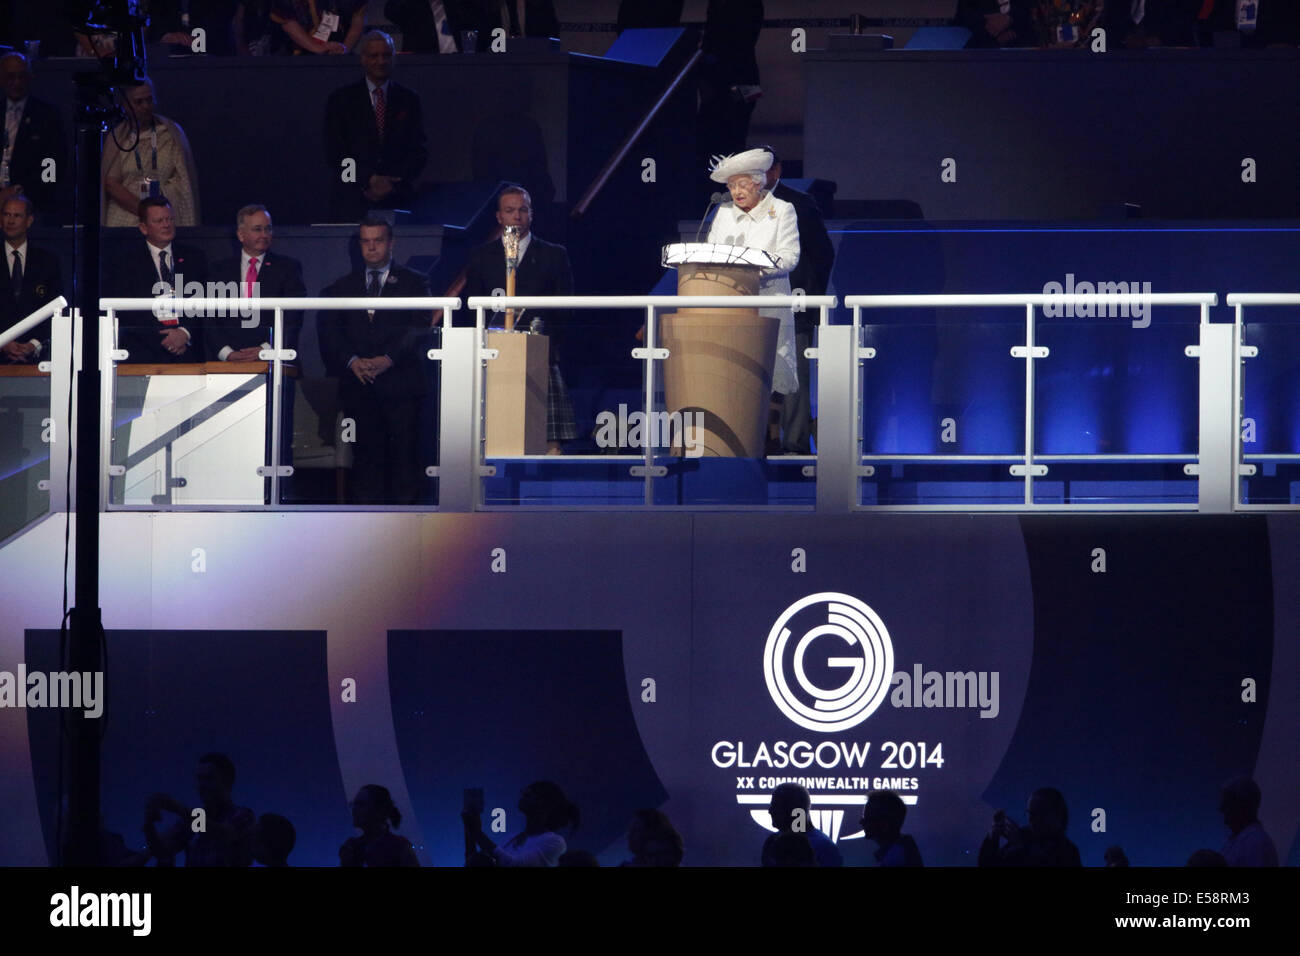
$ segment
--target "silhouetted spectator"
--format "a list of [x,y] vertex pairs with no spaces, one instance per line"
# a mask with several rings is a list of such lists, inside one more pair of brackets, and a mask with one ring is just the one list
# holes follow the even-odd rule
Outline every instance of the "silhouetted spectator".
[[[235,51],[232,24],[235,13],[235,0],[152,0],[149,9],[150,22],[146,37],[149,42],[167,44],[182,51],[222,56],[232,56]],[[203,38],[202,49],[195,49],[194,29],[201,29]]]
[[348,867],[419,867],[419,861],[409,841],[389,830],[400,825],[401,815],[386,787],[370,784],[361,787],[351,805],[353,826],[361,830],[361,835],[348,839],[339,849],[340,866]]
[[294,54],[319,54],[340,55],[349,53],[355,47],[364,27],[366,0],[290,0],[272,0],[271,19],[282,27],[289,40]]
[[371,30],[356,45],[364,77],[331,93],[325,106],[323,140],[330,187],[330,216],[337,222],[357,220],[373,208],[410,208],[416,197],[415,183],[427,161],[428,155],[419,94],[391,80],[395,51],[392,39],[383,31]]
[[1279,865],[1277,853],[1274,844],[1257,819],[1262,797],[1259,786],[1249,777],[1237,777],[1225,784],[1221,792],[1219,809],[1231,833],[1221,853],[1230,867],[1275,867]]
[[254,837],[254,859],[264,867],[287,867],[289,855],[296,843],[296,830],[288,819],[280,815],[267,813],[261,816],[257,822]]
[[784,831],[770,836],[764,846],[763,867],[814,867],[818,865],[817,859],[807,833]]
[[557,866],[562,867],[599,867],[599,861],[590,851],[582,850],[571,850],[566,852],[560,857]]
[[1109,868],[1114,867],[1129,867],[1130,863],[1122,847],[1116,845],[1108,848],[1104,854],[1104,858],[1105,866]]
[[1001,810],[995,812],[991,831],[980,847],[979,866],[1082,866],[1078,849],[1066,836],[1068,813],[1066,802],[1060,791],[1053,788],[1041,788],[1032,794],[1028,803],[1028,826],[1023,828],[1016,824]]
[[270,13],[273,0],[239,0],[236,6],[233,21],[233,30],[236,52],[242,56],[264,56],[283,51],[287,39],[282,31],[271,19]]
[[759,85],[759,70],[755,51],[763,20],[764,8],[760,0],[708,0],[706,11],[706,20],[700,46],[702,54],[697,72],[699,99],[697,150],[701,161],[715,154],[730,154],[744,150],[751,116],[762,91]]
[[683,839],[664,813],[656,809],[642,809],[635,813],[628,827],[627,842],[631,858],[624,862],[622,866],[655,867],[673,867],[680,866],[684,853]]
[[527,786],[520,794],[518,808],[525,818],[525,829],[498,846],[483,832],[481,819],[477,814],[469,812],[461,813],[466,835],[483,853],[489,855],[499,866],[557,866],[567,849],[566,841],[560,832],[576,830],[579,820],[578,810],[567,798],[557,784],[547,781],[538,781]]
[[57,182],[47,181],[51,170],[60,172],[67,168],[65,141],[59,108],[29,94],[32,72],[26,56],[13,51],[0,58],[0,84],[4,89],[3,153],[0,157],[0,203],[19,196],[28,198],[47,224],[57,221],[58,210]]
[[1187,867],[1197,867],[1226,868],[1229,864],[1219,852],[1208,849],[1199,849],[1190,855],[1185,865]]
[[[233,762],[224,754],[208,753],[199,758],[195,781],[203,814],[164,794],[154,794],[146,804],[144,830],[150,851],[159,866],[172,866],[177,853],[186,852],[185,866],[247,866],[251,864],[253,839],[256,817],[251,809],[236,805],[232,796],[235,774]],[[174,814],[180,819],[165,833],[159,833],[157,827],[163,810]],[[195,827],[201,818],[203,829],[195,833]]]
[[803,865],[795,863],[775,863],[773,854],[784,851],[777,848],[794,846],[790,841],[779,842],[778,838],[785,834],[793,833],[805,837],[813,852],[818,866],[843,866],[843,860],[833,841],[813,825],[811,818],[811,799],[807,790],[797,783],[782,783],[773,792],[769,808],[772,824],[779,831],[764,842],[762,857],[763,865]]
[[874,855],[879,865],[885,867],[922,867],[923,863],[919,850],[913,838],[901,832],[906,815],[906,806],[898,795],[890,791],[880,791],[870,795],[861,820],[864,836],[877,843],[879,848]]

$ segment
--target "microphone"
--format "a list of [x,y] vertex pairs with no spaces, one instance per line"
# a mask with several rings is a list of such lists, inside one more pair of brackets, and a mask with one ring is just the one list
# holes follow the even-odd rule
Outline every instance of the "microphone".
[[695,241],[699,242],[702,231],[710,211],[714,205],[720,204],[727,198],[727,194],[720,192],[714,192],[711,196],[705,211],[702,217]]

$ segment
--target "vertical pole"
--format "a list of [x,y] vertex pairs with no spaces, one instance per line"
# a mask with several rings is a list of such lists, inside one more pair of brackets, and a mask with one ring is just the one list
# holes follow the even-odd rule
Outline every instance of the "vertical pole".
[[[645,362],[645,384],[644,409],[647,423],[653,421],[654,389],[654,351],[656,347],[655,306],[646,305],[646,337],[645,344],[647,355]],[[647,437],[644,459],[644,504],[651,507],[654,502],[653,478],[651,472],[654,462],[652,441]]]
[[283,347],[282,336],[283,310],[277,306],[274,311],[272,348],[274,353],[271,369],[272,401],[271,445],[270,463],[271,467],[270,506],[273,510],[279,504],[279,476],[282,404],[281,391],[283,383],[283,368],[279,353]]
[[[99,541],[101,393],[99,297],[100,293],[100,169],[102,122],[80,102],[76,134],[76,222],[82,227],[74,232],[75,251],[74,304],[81,318],[81,378],[77,391],[77,428],[75,507],[75,586],[65,670],[87,674],[103,673],[101,610],[99,604]],[[86,718],[80,709],[61,710],[68,750],[64,777],[68,830],[59,851],[63,865],[80,866],[98,864],[100,801],[101,719]],[[92,94],[81,88],[78,93],[93,100]]]
[[1030,302],[1026,307],[1025,409],[1024,427],[1025,475],[1024,502],[1026,506],[1033,506],[1033,466],[1034,444],[1034,350],[1035,346],[1034,307]]

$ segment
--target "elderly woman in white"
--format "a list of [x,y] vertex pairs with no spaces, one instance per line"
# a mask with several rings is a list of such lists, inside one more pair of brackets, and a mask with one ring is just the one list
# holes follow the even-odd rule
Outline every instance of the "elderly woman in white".
[[[761,270],[759,295],[790,295],[789,273],[799,262],[800,248],[796,213],[793,205],[770,194],[766,187],[766,173],[772,163],[772,154],[763,149],[754,149],[719,159],[712,168],[710,179],[727,186],[733,201],[719,206],[708,236],[709,242],[762,249],[777,262],[776,268]],[[781,320],[773,376],[773,390],[786,396],[798,392],[793,313],[792,308],[765,308],[759,314]]]

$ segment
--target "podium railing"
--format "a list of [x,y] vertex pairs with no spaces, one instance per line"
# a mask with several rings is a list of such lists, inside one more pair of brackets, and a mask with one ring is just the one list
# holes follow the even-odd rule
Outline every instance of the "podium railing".
[[[673,295],[528,297],[524,296],[472,296],[466,303],[475,314],[477,331],[481,342],[487,312],[503,312],[507,309],[547,308],[552,309],[643,309],[645,314],[645,345],[631,349],[632,357],[644,363],[643,397],[645,414],[653,413],[656,389],[655,362],[669,358],[668,350],[658,345],[658,312],[663,309],[788,308],[797,310],[816,309],[819,313],[819,325],[829,326],[829,311],[837,306],[838,298],[834,296],[798,295],[721,296],[677,296]],[[666,475],[665,466],[655,464],[655,444],[648,440],[645,444],[642,465],[632,466],[631,475],[643,478],[645,506],[654,505],[654,479]],[[474,394],[482,396],[480,381]]]

